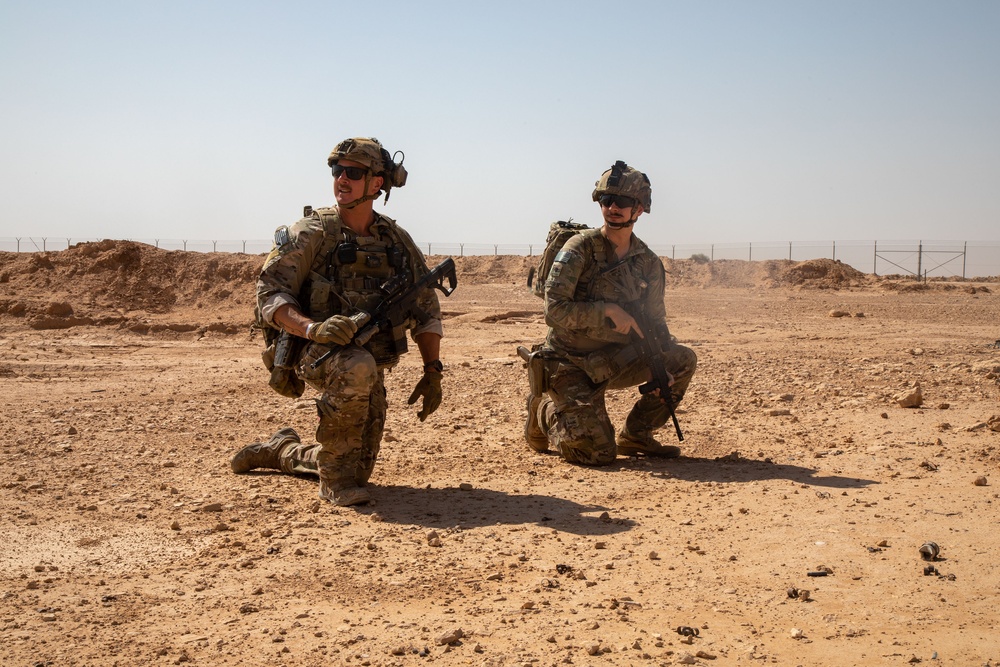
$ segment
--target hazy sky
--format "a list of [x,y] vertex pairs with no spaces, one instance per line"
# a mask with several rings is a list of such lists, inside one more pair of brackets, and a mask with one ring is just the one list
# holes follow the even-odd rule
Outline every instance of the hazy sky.
[[648,173],[653,185],[653,207],[635,229],[649,244],[884,239],[1000,240],[1000,1],[654,1],[352,2],[0,1],[0,237],[30,236],[153,239],[268,239],[276,226],[296,221],[304,204],[327,205],[332,201],[327,155],[336,142],[350,136],[374,136],[405,155],[410,181],[376,209],[398,219],[419,242],[538,244],[552,219],[599,223],[599,208],[589,199],[595,179],[618,158]]

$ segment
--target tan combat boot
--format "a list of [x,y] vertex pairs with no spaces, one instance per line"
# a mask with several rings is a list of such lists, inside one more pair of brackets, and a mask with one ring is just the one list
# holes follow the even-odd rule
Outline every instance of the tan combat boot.
[[549,448],[549,442],[546,434],[539,424],[538,413],[538,409],[542,401],[542,396],[534,396],[529,394],[527,398],[527,416],[524,429],[525,440],[530,448],[537,452],[546,452]]
[[281,469],[280,454],[285,445],[300,442],[300,438],[292,428],[286,427],[274,433],[266,443],[254,443],[243,448],[232,458],[231,467],[234,473],[241,473],[260,468]]
[[637,456],[641,454],[647,456],[669,458],[678,458],[682,452],[679,447],[672,445],[664,445],[650,436],[643,437],[631,435],[623,429],[616,438],[617,454],[624,456]]

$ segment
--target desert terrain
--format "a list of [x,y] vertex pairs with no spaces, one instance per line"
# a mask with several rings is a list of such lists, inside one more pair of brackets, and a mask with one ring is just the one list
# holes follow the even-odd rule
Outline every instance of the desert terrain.
[[[50,253],[0,253],[0,453],[0,663],[6,666],[259,665],[507,665],[1000,665],[1000,494],[1000,280],[919,283],[901,277],[875,278],[833,261],[664,261],[668,274],[667,310],[672,333],[699,354],[699,369],[678,414],[685,436],[679,460],[621,458],[610,468],[585,468],[530,451],[523,441],[527,379],[515,348],[544,338],[541,304],[524,286],[529,257],[458,257],[459,289],[443,302],[444,403],[423,423],[405,402],[420,373],[415,350],[387,375],[389,417],[368,507],[338,508],[318,501],[316,480],[263,470],[235,476],[228,465],[237,449],[288,425],[310,440],[317,421],[311,393],[292,401],[270,391],[260,357],[261,337],[252,330],[253,284],[262,256],[166,251],[126,241],[100,241]],[[608,406],[619,425],[638,392],[611,392]],[[919,549],[930,540],[940,547],[936,560],[924,560]],[[919,406],[901,407],[917,385],[923,398]],[[659,434],[664,442],[676,442],[670,426]]]

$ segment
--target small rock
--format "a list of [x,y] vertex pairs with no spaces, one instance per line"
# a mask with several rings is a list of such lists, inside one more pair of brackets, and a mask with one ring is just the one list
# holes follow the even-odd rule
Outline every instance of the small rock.
[[766,414],[769,416],[789,416],[792,414],[790,410],[786,408],[777,408],[768,410]]
[[455,628],[439,636],[436,641],[438,645],[452,645],[456,643],[465,636],[463,630],[460,628]]
[[658,560],[659,558],[659,554],[655,551],[650,551],[648,555],[648,559],[651,560]]
[[828,312],[828,316],[834,318],[847,317],[851,316],[849,312],[844,310],[835,309]]
[[905,408],[912,408],[919,407],[923,402],[922,390],[919,383],[915,383],[911,388],[895,396],[895,399],[899,406]]
[[222,504],[218,502],[207,504],[201,507],[201,512],[221,512],[223,509]]
[[985,476],[979,476],[973,482],[975,486],[985,486],[989,483]]
[[804,637],[804,633],[801,629],[797,628],[792,628],[790,631],[790,636],[794,639],[800,639]]
[[599,642],[591,642],[586,645],[585,649],[588,655],[593,656],[598,656],[601,652],[601,648]]
[[171,522],[170,527],[171,530],[178,531],[182,528],[181,527],[178,521],[176,520],[175,520]]
[[683,652],[677,655],[676,660],[677,664],[696,664],[696,660],[695,656],[689,653]]
[[472,484],[467,482],[463,482],[459,484],[459,489],[461,490],[468,491],[473,489],[474,488]]

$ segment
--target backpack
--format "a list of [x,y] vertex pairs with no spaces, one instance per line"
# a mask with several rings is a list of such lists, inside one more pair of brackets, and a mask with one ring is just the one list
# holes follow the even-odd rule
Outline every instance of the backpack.
[[559,221],[551,223],[546,239],[546,246],[540,257],[538,264],[530,268],[528,273],[527,284],[531,293],[540,298],[544,298],[545,288],[545,283],[554,260],[556,256],[568,239],[590,228],[586,225],[572,222],[572,217],[567,221]]

